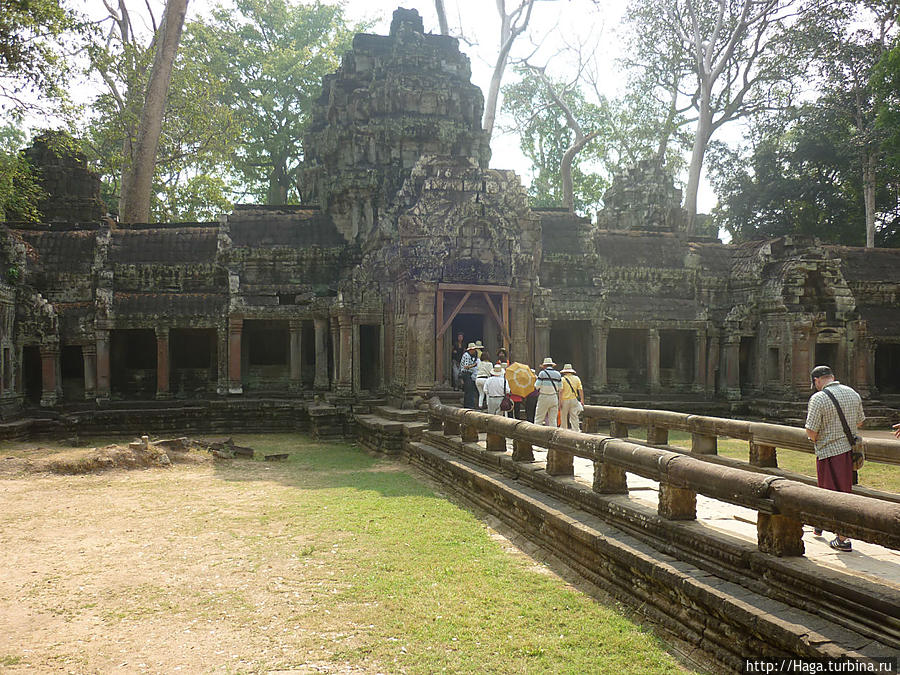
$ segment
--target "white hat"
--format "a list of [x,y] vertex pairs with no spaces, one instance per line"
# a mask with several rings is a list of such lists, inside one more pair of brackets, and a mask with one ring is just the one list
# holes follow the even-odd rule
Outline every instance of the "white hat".
[[576,373],[571,364],[567,363],[566,363],[560,372],[563,373]]
[[548,357],[543,360],[542,365],[543,366],[554,366],[556,365],[552,358]]
[[503,374],[503,370],[500,365],[494,365],[491,371],[492,376],[493,375],[499,375]]
[[467,352],[469,350],[477,349],[477,347],[475,343],[474,342],[469,342],[467,348],[466,347]]

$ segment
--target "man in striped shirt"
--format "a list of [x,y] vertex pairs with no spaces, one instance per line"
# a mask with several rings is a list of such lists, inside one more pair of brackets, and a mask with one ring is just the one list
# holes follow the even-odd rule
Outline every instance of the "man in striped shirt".
[[[835,404],[826,392],[831,393],[840,407],[852,434],[863,424],[865,417],[859,394],[850,387],[841,384],[836,380],[830,367],[822,365],[811,370],[811,387],[818,391],[810,397],[805,427],[807,435],[814,444],[816,457],[817,483],[819,487],[849,493],[852,489],[852,449]],[[852,551],[850,540],[838,534],[830,543],[831,548],[842,551]],[[817,528],[813,531],[818,537],[822,532]]]

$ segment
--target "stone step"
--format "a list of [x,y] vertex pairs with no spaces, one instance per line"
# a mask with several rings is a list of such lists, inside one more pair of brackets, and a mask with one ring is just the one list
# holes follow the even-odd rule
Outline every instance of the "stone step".
[[396,408],[384,405],[372,406],[371,414],[389,420],[401,422],[422,422],[427,421],[427,415],[425,411],[416,409],[404,409]]

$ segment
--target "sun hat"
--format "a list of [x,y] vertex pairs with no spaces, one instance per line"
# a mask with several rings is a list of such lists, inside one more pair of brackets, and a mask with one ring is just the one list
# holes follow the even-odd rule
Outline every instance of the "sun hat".
[[498,365],[494,365],[491,371],[492,376],[493,375],[499,375],[503,374],[503,369]]
[[467,351],[470,350],[477,349],[476,343],[470,342],[467,347],[466,349]]
[[570,363],[566,363],[560,372],[563,373],[576,373],[576,372]]
[[556,366],[556,364],[551,357],[548,357],[543,360],[542,365],[543,366]]

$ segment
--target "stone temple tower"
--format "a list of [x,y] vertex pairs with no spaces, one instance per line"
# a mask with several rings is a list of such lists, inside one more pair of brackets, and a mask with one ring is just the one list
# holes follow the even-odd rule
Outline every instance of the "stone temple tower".
[[480,89],[470,82],[470,64],[454,38],[424,33],[422,18],[415,10],[399,9],[395,10],[389,36],[357,34],[338,71],[324,78],[322,93],[315,106],[304,143],[305,165],[301,188],[305,203],[318,203],[349,242],[361,241],[374,228],[379,216],[392,201],[420,157],[425,154],[474,159],[481,168],[486,168],[491,152],[481,126],[483,99]]

